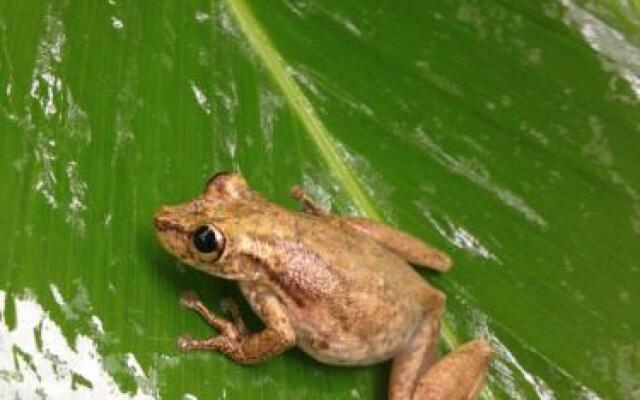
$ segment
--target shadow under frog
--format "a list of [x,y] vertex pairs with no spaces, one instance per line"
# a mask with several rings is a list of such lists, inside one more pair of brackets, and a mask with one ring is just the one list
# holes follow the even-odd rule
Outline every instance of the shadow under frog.
[[233,320],[228,321],[214,314],[190,291],[182,295],[182,304],[198,313],[221,334],[208,339],[196,340],[183,336],[177,340],[182,351],[205,349],[220,351],[236,362],[247,364],[257,363],[296,346],[318,361],[333,365],[369,365],[392,359],[388,397],[393,400],[418,399],[474,399],[483,387],[490,359],[491,348],[484,340],[471,341],[438,360],[436,354],[445,296],[426,282],[409,264],[422,265],[444,272],[452,266],[447,255],[408,234],[366,218],[331,215],[320,207],[299,187],[292,188],[292,194],[303,206],[303,212],[293,212],[269,201],[249,188],[242,176],[234,173],[218,173],[210,179],[202,195],[186,203],[163,207],[154,216],[155,231],[164,247],[183,262],[209,274],[236,281],[249,304],[266,326],[261,332],[251,333],[246,328],[236,304],[229,299],[224,303]]

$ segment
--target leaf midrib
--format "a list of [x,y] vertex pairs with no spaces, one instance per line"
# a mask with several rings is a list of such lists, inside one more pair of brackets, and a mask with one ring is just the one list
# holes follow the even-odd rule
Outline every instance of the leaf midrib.
[[[224,0],[234,18],[252,49],[259,57],[268,72],[281,91],[287,103],[302,123],[319,152],[327,166],[351,198],[354,204],[369,218],[380,221],[382,220],[379,212],[367,195],[359,178],[341,157],[335,140],[319,117],[310,101],[293,77],[288,71],[289,67],[273,45],[270,39],[254,16],[244,0]],[[442,338],[447,346],[452,349],[458,346],[460,342],[447,322],[442,320]],[[485,399],[494,399],[495,397],[489,388],[485,387],[480,396]]]

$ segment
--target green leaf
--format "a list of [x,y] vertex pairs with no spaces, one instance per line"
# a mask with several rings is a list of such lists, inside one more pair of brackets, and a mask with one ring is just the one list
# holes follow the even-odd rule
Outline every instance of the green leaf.
[[[184,267],[158,247],[150,220],[157,207],[195,197],[212,171],[240,170],[253,187],[278,203],[294,208],[287,189],[299,182],[334,212],[362,214],[390,223],[431,242],[451,254],[457,266],[448,274],[420,273],[448,295],[441,352],[482,336],[496,349],[490,377],[482,398],[637,398],[640,394],[639,289],[640,285],[640,172],[638,168],[640,75],[639,18],[637,2],[619,5],[566,0],[534,2],[477,1],[408,3],[333,1],[204,1],[106,2],[7,0],[0,5],[0,261],[0,398],[50,397],[291,399],[385,398],[388,365],[365,368],[339,368],[319,364],[296,349],[252,368],[240,366],[215,353],[178,354],[174,340],[183,331],[201,338],[213,334],[201,320],[178,307],[179,293],[192,288],[217,312],[223,297],[242,298],[235,285]],[[253,331],[261,327],[255,316],[248,322]],[[252,315],[243,302],[243,315]]]

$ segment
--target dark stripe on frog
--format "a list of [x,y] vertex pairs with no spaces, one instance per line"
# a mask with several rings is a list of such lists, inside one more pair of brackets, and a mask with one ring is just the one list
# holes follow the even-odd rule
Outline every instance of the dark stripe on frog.
[[257,256],[248,254],[243,255],[257,262],[270,280],[282,289],[298,306],[303,307],[307,304],[309,300],[316,301],[320,299],[325,295],[329,296],[341,284],[341,280],[333,269],[327,265],[321,257],[298,242],[292,241],[274,241],[269,238],[260,238],[262,242],[268,245],[277,254],[277,258],[267,260]]
[[289,280],[280,273],[271,267],[267,261],[254,255],[245,253],[240,253],[241,257],[254,265],[259,266],[261,270],[265,272],[269,280],[276,284],[282,290],[301,308],[305,306],[305,301],[304,296],[295,286],[290,284]]
[[159,231],[163,231],[172,230],[181,233],[188,233],[184,228],[183,226],[170,220],[166,219],[158,218],[160,219],[155,219],[154,222],[155,228]]

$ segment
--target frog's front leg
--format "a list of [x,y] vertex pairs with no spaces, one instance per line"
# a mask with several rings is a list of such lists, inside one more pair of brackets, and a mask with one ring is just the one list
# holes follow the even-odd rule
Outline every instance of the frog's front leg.
[[[364,235],[373,239],[412,264],[426,266],[439,271],[445,271],[451,268],[452,262],[449,256],[443,252],[425,243],[421,240],[413,236],[389,226],[367,218],[350,216],[342,217],[336,216],[336,218],[347,224],[351,228]],[[323,216],[330,214],[320,206],[299,186],[294,186],[291,190],[291,195],[303,205],[303,211],[316,215]]]
[[295,335],[282,306],[275,296],[264,295],[254,299],[266,326],[263,331],[253,334],[247,332],[241,319],[235,303],[227,301],[226,307],[231,313],[234,319],[233,323],[220,318],[212,312],[197,298],[193,292],[188,292],[183,295],[181,302],[186,307],[195,311],[199,314],[211,325],[220,331],[221,335],[202,340],[194,340],[182,335],[178,340],[178,346],[183,351],[188,351],[202,349],[217,350],[223,353],[235,361],[245,364],[257,363],[282,352],[291,347],[295,344]]

